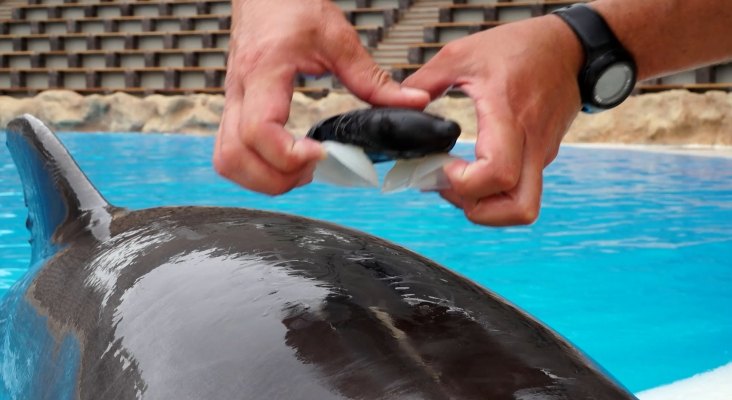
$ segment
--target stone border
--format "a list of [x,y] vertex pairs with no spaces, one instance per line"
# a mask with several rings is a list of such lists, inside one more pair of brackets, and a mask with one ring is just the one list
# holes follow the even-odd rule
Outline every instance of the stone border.
[[[12,119],[24,113],[32,113],[55,131],[169,133],[208,135],[216,134],[224,106],[224,96],[204,94],[172,96],[152,95],[142,98],[119,92],[109,95],[93,95],[83,96],[73,91],[49,90],[30,98],[16,98],[0,95],[0,130]],[[712,91],[701,94],[679,90],[633,96],[616,109],[595,115],[579,114],[562,143],[608,143],[612,144],[717,145],[732,146],[732,93]],[[369,106],[350,94],[332,93],[318,100],[296,92],[292,99],[290,117],[286,128],[296,136],[304,136],[311,126],[323,118],[355,109]],[[471,98],[446,96],[431,103],[427,108],[428,112],[455,120],[462,128],[461,140],[475,139],[477,132],[477,119]]]

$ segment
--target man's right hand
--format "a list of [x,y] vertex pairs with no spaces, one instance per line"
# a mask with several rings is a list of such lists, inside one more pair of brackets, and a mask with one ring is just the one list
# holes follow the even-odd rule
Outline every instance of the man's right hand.
[[459,88],[473,99],[477,115],[478,133],[475,149],[476,161],[471,163],[460,159],[444,168],[452,188],[440,191],[441,196],[462,210],[470,221],[480,225],[495,226],[527,225],[535,222],[540,212],[544,168],[556,158],[561,140],[580,110],[581,104],[577,76],[582,65],[583,55],[581,44],[568,26],[556,16],[548,15],[505,25],[461,38],[449,43],[421,68],[403,82],[403,86],[426,90],[436,99],[451,87]]
[[423,109],[431,99],[426,92],[401,87],[373,61],[361,43],[356,31],[346,19],[342,10],[332,0],[232,0],[232,29],[225,89],[226,93],[225,106],[216,140],[213,161],[216,171],[226,178],[250,190],[271,195],[279,195],[311,182],[316,163],[326,155],[318,142],[308,139],[295,140],[283,127],[288,120],[296,73],[318,76],[331,72],[355,95],[369,104],[376,105]]

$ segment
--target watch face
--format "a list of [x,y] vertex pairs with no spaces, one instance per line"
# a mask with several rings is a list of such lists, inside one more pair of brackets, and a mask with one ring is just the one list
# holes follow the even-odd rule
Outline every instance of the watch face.
[[594,100],[600,104],[612,104],[625,97],[632,89],[631,85],[634,79],[633,70],[627,63],[617,63],[607,68],[598,79],[594,91]]

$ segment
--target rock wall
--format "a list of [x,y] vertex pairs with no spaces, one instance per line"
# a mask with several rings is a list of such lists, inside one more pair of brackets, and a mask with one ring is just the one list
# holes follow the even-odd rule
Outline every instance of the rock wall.
[[[46,91],[32,98],[19,99],[0,96],[0,129],[4,129],[11,119],[23,113],[32,113],[57,131],[169,133],[212,135],[216,133],[224,105],[224,97],[220,95],[163,96],[157,95],[140,98],[122,93],[84,96],[68,91]],[[616,109],[596,115],[579,114],[565,138],[564,142],[664,144],[732,145],[732,94],[714,91],[703,94],[696,94],[681,90],[633,96]],[[365,103],[350,95],[333,93],[316,101],[297,92],[293,97],[290,117],[286,128],[295,135],[304,135],[313,124],[323,118],[357,108],[368,107]],[[475,139],[477,131],[476,117],[472,101],[468,98],[451,98],[445,97],[430,104],[426,111],[455,120],[462,126],[464,139]]]

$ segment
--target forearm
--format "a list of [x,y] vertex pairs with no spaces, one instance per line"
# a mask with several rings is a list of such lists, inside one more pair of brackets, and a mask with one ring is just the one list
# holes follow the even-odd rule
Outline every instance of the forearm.
[[601,13],[623,45],[632,53],[638,66],[638,81],[732,59],[732,3],[727,0],[597,0],[589,4]]

